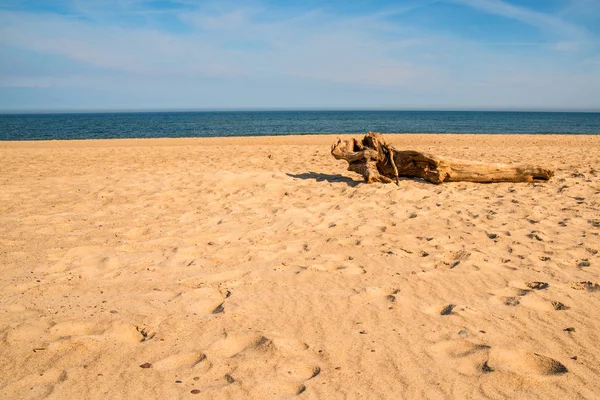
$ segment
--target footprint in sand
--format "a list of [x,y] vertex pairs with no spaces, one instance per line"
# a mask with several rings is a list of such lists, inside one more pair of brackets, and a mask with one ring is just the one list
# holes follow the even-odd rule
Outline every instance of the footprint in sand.
[[346,275],[358,275],[365,274],[366,272],[365,268],[361,266],[356,266],[352,265],[348,266],[343,264],[336,267],[336,271]]
[[282,262],[281,265],[282,266],[277,269],[285,275],[291,275],[293,276],[298,275],[304,271],[305,271],[309,268],[308,267],[304,265],[297,265],[293,263],[286,262]]
[[437,358],[451,361],[451,365],[457,372],[467,375],[479,375],[487,373],[505,372],[520,375],[532,375],[545,376],[560,375],[568,372],[567,368],[560,362],[547,356],[537,353],[525,351],[516,351],[493,348],[485,344],[479,344],[460,339],[441,342],[433,346],[430,350],[431,355]]
[[47,398],[53,393],[55,386],[63,382],[68,378],[67,371],[61,368],[51,368],[49,369],[43,370],[43,373],[37,373],[24,376],[18,380],[10,383],[6,382],[2,387],[2,393],[27,393],[29,398],[34,399]]
[[539,375],[543,376],[560,375],[568,372],[568,370],[561,362],[544,355],[532,352],[524,351],[494,350],[490,354],[488,362],[489,367],[496,371],[504,371],[522,375]]
[[489,357],[489,352],[490,346],[482,344],[478,344],[465,340],[454,340],[452,341],[444,341],[433,346],[430,350],[431,355],[437,358],[451,361],[450,365],[460,374],[469,375],[479,375],[490,371],[487,365],[487,361]]
[[321,254],[309,265],[305,268],[309,270],[331,272],[336,272],[348,275],[360,275],[366,273],[365,268],[362,266],[356,265],[350,261],[343,254],[339,254]]
[[546,311],[565,310],[569,308],[563,304],[563,303],[546,299],[540,296],[536,293],[533,293],[529,296],[525,297],[520,300],[520,304],[526,307],[537,310],[542,311]]
[[210,364],[207,360],[206,355],[200,352],[185,352],[172,355],[153,363],[153,368],[157,370],[170,370],[184,368],[192,368],[196,370],[201,369],[206,370],[210,368]]
[[140,343],[152,340],[155,336],[155,332],[143,327],[138,327],[118,321],[111,323],[108,329],[103,332],[104,336],[115,339],[118,341],[126,343]]
[[247,282],[251,273],[250,271],[236,270],[230,270],[224,272],[208,274],[197,274],[192,277],[183,279],[179,281],[180,284],[189,288],[197,288],[200,286],[208,284],[217,284],[226,281],[229,288],[239,286]]
[[65,338],[77,336],[93,336],[102,334],[105,330],[101,327],[94,323],[77,321],[73,320],[74,321],[66,321],[54,325],[47,330],[48,336],[52,340],[57,340],[60,338]]
[[163,256],[163,260],[158,263],[158,266],[162,268],[168,268],[172,270],[176,268],[186,269],[196,264],[198,259],[202,257],[201,251],[196,247],[184,247],[182,248],[174,247],[169,250],[164,252]]
[[465,261],[470,257],[471,253],[463,249],[456,251],[452,251],[445,253],[445,259],[444,264],[448,266],[451,270],[456,267],[462,262]]
[[[69,249],[66,253],[59,258],[54,264],[49,267],[44,267],[44,273],[60,273],[69,272],[87,279],[94,279],[101,278],[106,279],[118,276],[118,272],[123,263],[119,256],[114,249],[108,249],[97,246],[82,246]],[[56,255],[50,255],[53,259]]]
[[222,339],[217,340],[207,349],[207,353],[211,355],[215,355],[220,357],[231,358],[243,352],[262,352],[266,353],[276,351],[287,353],[296,353],[306,351],[309,347],[307,344],[300,341],[277,337],[273,339],[267,337],[259,333],[225,333]]
[[137,327],[133,325],[118,321],[114,321],[107,326],[93,323],[87,323],[76,321],[66,321],[54,325],[47,330],[47,338],[52,342],[70,339],[81,341],[87,339],[96,341],[100,338],[111,339],[123,343],[139,343],[151,340],[155,333],[149,331],[145,328]]
[[280,374],[299,381],[306,381],[311,379],[315,377],[321,373],[320,367],[310,364],[305,363],[298,360],[293,361],[289,361],[281,364],[276,367]]
[[259,334],[245,334],[227,333],[224,338],[213,343],[207,350],[208,354],[226,358],[231,358],[244,351],[269,352],[273,350],[274,346],[272,341],[264,336]]
[[510,306],[516,306],[520,304],[523,296],[525,296],[531,292],[531,290],[521,288],[521,287],[508,286],[501,289],[493,292],[493,295],[489,299],[490,303],[495,304]]
[[171,305],[181,307],[186,312],[198,315],[219,314],[225,311],[224,299],[228,297],[227,292],[224,292],[216,288],[206,287],[183,291],[171,301]]
[[[509,286],[493,292],[493,294],[488,300],[493,304],[498,304],[506,306],[515,306],[522,305],[526,307],[541,311],[568,310],[570,307],[558,301],[547,298],[546,290],[550,285],[545,282],[511,282]],[[584,289],[587,286],[583,285]]]
[[600,284],[589,281],[581,281],[577,282],[571,282],[570,287],[576,290],[584,290],[589,292],[593,292],[600,291]]
[[274,389],[277,395],[289,396],[298,394],[308,390],[308,382],[320,375],[321,369],[317,363],[318,357],[310,350],[307,344],[299,341],[274,335],[267,336],[262,333],[242,333],[230,332],[225,334],[206,349],[205,353],[213,365],[207,374],[218,375],[220,381],[224,384],[246,383],[254,387],[257,393],[265,392],[272,396]]
[[400,290],[396,288],[368,287],[360,289],[355,289],[356,294],[351,296],[351,301],[370,304],[383,308],[389,308],[394,306],[394,304],[398,302],[399,298]]

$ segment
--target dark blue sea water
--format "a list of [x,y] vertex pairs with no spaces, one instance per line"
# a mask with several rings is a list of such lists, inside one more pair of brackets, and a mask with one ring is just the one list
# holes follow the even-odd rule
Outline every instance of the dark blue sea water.
[[376,131],[384,133],[469,133],[556,134],[600,134],[600,113],[554,112],[500,112],[478,111],[223,111],[218,112],[75,113],[71,114],[12,114],[0,115],[0,140],[94,139],[111,138],[205,137],[316,134],[362,133],[369,131]]

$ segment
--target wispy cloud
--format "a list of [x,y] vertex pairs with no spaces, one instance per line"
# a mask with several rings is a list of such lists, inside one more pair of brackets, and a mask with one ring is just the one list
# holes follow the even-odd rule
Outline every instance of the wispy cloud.
[[585,30],[578,26],[570,23],[559,17],[512,4],[499,0],[450,0],[450,1],[478,9],[487,13],[498,15],[519,21],[548,32],[563,36],[585,40],[589,35]]
[[[0,43],[22,47],[44,53],[55,53],[99,67],[134,73],[200,75],[211,77],[263,75],[284,75],[348,83],[376,85],[399,85],[415,74],[409,63],[389,54],[404,46],[410,47],[414,39],[380,44],[369,29],[355,30],[355,21],[333,18],[316,13],[272,22],[258,22],[253,19],[254,12],[238,9],[216,15],[197,12],[184,14],[181,19],[197,27],[198,31],[183,35],[149,29],[113,27],[52,15],[0,12],[0,20],[4,22],[0,32]],[[260,44],[260,51],[255,47],[246,48],[250,40]],[[321,19],[329,20],[329,25],[319,25]],[[329,30],[333,24],[335,31]]]
[[[592,89],[600,91],[600,73],[593,62],[598,56],[589,46],[594,35],[560,17],[494,0],[460,0],[418,1],[402,7],[375,8],[353,13],[336,12],[335,6],[291,9],[255,3],[201,3],[185,0],[157,3],[140,0],[69,0],[63,13],[32,9],[0,8],[0,44],[4,59],[0,61],[0,87],[61,89],[73,91],[73,96],[88,96],[90,105],[95,92],[102,103],[112,99],[119,104],[155,107],[233,107],[306,106],[465,107],[524,106],[541,107],[545,104],[555,107],[561,100],[560,92],[569,93],[569,105],[600,104]],[[467,7],[536,27],[542,34],[502,40],[460,35],[460,25],[443,31],[414,17],[446,2],[459,3]],[[12,59],[43,67],[22,72],[10,66]],[[68,72],[50,68],[49,56],[71,66]]]

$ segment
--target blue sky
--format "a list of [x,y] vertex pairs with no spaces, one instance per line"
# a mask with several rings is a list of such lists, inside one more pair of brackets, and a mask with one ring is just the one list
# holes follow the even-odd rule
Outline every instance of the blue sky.
[[0,111],[41,110],[248,109],[348,109],[501,109],[600,110],[600,0],[403,0],[207,1],[176,0],[0,0]]

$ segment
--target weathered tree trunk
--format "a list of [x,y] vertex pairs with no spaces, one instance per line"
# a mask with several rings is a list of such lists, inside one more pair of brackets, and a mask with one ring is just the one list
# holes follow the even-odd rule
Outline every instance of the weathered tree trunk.
[[360,142],[355,139],[342,141],[340,138],[331,148],[331,154],[337,159],[346,160],[349,164],[348,170],[356,172],[363,176],[367,183],[378,182],[389,183],[394,182],[398,183],[398,177],[417,177],[436,184],[447,182],[466,181],[482,183],[501,182],[530,182],[534,180],[549,180],[553,174],[551,170],[529,165],[513,165],[494,163],[487,163],[442,157],[420,152],[408,150],[398,150],[386,143],[382,135],[378,133],[370,132]]

